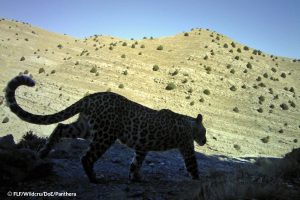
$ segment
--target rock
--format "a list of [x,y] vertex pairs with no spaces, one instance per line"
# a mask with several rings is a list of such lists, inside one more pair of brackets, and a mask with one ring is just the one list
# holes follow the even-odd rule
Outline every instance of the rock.
[[5,149],[11,149],[16,148],[16,145],[12,134],[8,134],[8,135],[1,137],[0,138],[0,148]]

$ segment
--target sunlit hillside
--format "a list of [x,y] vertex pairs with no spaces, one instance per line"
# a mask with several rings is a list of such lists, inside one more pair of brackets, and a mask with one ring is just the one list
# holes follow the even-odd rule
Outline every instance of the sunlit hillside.
[[197,147],[199,151],[209,154],[223,154],[237,156],[280,156],[300,146],[300,114],[299,110],[300,102],[300,64],[299,60],[272,55],[257,50],[253,47],[248,47],[223,35],[210,30],[202,29],[193,29],[187,32],[163,38],[154,38],[148,36],[140,40],[129,40],[107,36],[95,35],[85,39],[75,38],[71,36],[54,33],[23,23],[2,19],[0,23],[0,126],[0,136],[12,133],[16,138],[20,138],[26,131],[31,130],[40,135],[49,135],[55,125],[47,126],[32,125],[22,121],[17,117],[5,106],[4,95],[4,89],[8,81],[15,76],[21,73],[30,75],[37,83],[36,88],[29,88],[23,87],[18,90],[17,98],[20,105],[29,111],[36,113],[54,113],[70,105],[87,94],[109,90],[123,95],[130,99],[154,109],[167,108],[179,113],[195,117],[198,113],[202,113],[204,117],[204,123],[207,128],[208,145],[201,147]]

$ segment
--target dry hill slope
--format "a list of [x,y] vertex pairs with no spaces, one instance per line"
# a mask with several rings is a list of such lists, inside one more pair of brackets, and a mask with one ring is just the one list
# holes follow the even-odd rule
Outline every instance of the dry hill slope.
[[[300,116],[299,107],[300,65],[299,61],[281,57],[273,56],[240,44],[225,36],[209,30],[195,29],[188,32],[165,38],[147,38],[140,40],[128,40],[106,36],[96,35],[86,39],[79,39],[46,31],[28,24],[2,19],[0,23],[0,88],[4,88],[9,80],[20,73],[31,74],[38,84],[35,88],[19,88],[17,96],[19,103],[26,109],[35,113],[52,113],[62,109],[76,101],[88,93],[110,90],[149,107],[157,109],[167,108],[179,113],[195,116],[199,113],[204,114],[204,123],[208,130],[208,145],[198,151],[210,154],[224,154],[237,156],[250,155],[281,156],[300,144]],[[1,136],[12,132],[18,138],[28,130],[33,130],[41,135],[49,135],[54,126],[41,126],[33,125],[20,121],[2,102],[0,113],[0,132]],[[171,83],[169,90],[165,88]],[[5,95],[2,91],[0,99]]]

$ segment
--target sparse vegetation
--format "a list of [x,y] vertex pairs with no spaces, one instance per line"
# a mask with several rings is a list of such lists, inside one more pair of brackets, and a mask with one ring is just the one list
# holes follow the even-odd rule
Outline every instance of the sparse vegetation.
[[8,117],[4,117],[2,121],[2,123],[8,123],[9,122],[9,118]]
[[158,71],[159,70],[159,66],[157,65],[153,65],[153,69],[152,67],[153,71]]
[[263,113],[263,109],[262,108],[258,108],[257,110],[259,113]]
[[240,145],[236,144],[235,143],[233,147],[238,151],[240,151],[241,148]]
[[206,89],[202,92],[205,93],[203,94],[210,95],[210,90]]
[[96,73],[97,72],[97,68],[94,66],[93,66],[90,71],[92,73]]
[[235,87],[234,85],[230,87],[231,92],[232,91],[236,91],[237,90],[236,85]]
[[283,103],[281,104],[280,105],[281,109],[284,110],[288,110],[289,109],[287,104]]
[[155,49],[159,50],[163,50],[163,46],[161,45],[160,45]]
[[43,68],[39,68],[39,73],[45,73],[45,69]]
[[239,111],[238,107],[234,107],[233,110],[234,112],[239,113]]
[[57,45],[58,48],[61,49],[63,48],[62,44]]
[[268,143],[270,138],[271,137],[267,136],[265,137],[260,140],[264,143]]
[[172,90],[176,88],[176,86],[172,81],[170,84],[169,82],[165,89],[168,90]]

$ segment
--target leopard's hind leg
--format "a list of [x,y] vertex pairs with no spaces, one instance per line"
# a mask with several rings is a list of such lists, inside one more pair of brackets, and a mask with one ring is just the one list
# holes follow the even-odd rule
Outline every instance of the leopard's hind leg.
[[82,138],[86,139],[90,134],[89,135],[89,130],[87,126],[87,123],[81,119],[80,119],[70,124],[65,124],[59,123],[50,136],[47,142],[44,147],[40,150],[39,155],[40,158],[45,158],[49,153],[54,146],[56,144],[63,138]]

